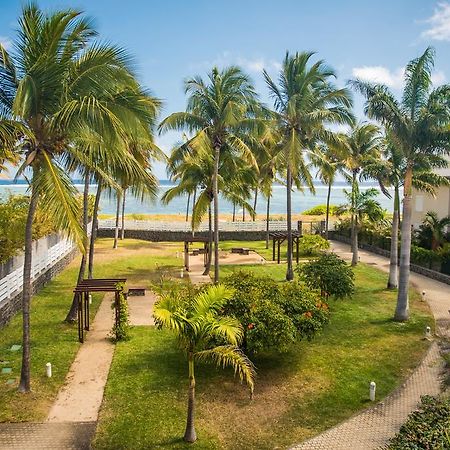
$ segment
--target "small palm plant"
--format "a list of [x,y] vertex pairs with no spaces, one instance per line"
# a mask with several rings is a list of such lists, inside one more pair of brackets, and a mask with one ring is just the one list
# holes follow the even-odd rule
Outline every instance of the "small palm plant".
[[187,420],[184,438],[185,442],[194,442],[197,438],[194,424],[195,408],[195,385],[194,362],[201,361],[214,363],[219,367],[231,366],[241,381],[245,382],[253,393],[255,370],[253,365],[238,346],[242,340],[243,332],[241,325],[236,319],[218,315],[224,304],[231,297],[233,292],[228,288],[222,285],[211,286],[195,295],[186,295],[185,291],[172,292],[161,297],[155,306],[153,316],[158,327],[172,330],[177,334],[180,345],[187,355],[189,372],[189,387]]

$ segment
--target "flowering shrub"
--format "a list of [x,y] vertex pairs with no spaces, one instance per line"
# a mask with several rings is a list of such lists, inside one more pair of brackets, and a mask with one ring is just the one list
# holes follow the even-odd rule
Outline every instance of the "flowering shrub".
[[254,353],[265,349],[276,348],[280,351],[284,351],[293,343],[304,338],[311,339],[321,330],[328,320],[329,316],[328,305],[322,301],[317,291],[312,290],[299,283],[279,284],[269,277],[260,277],[248,272],[238,272],[225,279],[225,284],[234,288],[234,295],[225,305],[223,314],[237,318],[242,324],[244,331],[244,345],[246,350]]

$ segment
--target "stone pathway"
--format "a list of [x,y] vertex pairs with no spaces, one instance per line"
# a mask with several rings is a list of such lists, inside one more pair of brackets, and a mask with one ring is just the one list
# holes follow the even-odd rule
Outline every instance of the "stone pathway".
[[[411,376],[401,387],[382,402],[308,441],[291,448],[297,450],[350,450],[360,450],[375,449],[386,444],[389,439],[394,436],[406,419],[409,413],[416,408],[422,395],[437,395],[440,391],[440,376],[442,368],[442,361],[437,343],[433,342],[426,356],[420,365]],[[450,321],[450,286],[411,272],[411,282],[420,292],[425,291],[425,298],[428,302],[437,324],[436,331],[440,336],[448,336]],[[386,272],[389,270],[389,259],[361,250],[360,257],[362,262],[370,264]],[[347,260],[351,259],[350,246],[333,241],[331,249]]]

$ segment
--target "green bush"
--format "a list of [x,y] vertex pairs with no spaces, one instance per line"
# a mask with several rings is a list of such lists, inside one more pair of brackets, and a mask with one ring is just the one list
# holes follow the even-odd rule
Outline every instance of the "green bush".
[[299,247],[300,245],[300,254],[308,256],[316,255],[320,253],[321,251],[326,250],[330,248],[330,244],[328,240],[317,234],[306,234],[301,237]]
[[415,450],[422,449],[439,450],[450,449],[450,398],[446,399],[428,396],[424,396],[418,409],[410,414],[405,424],[401,427],[399,432],[395,437],[391,439],[388,449],[393,450]]
[[430,268],[434,268],[440,271],[441,262],[442,264],[442,259],[441,255],[434,251],[423,248],[415,245],[411,245],[411,263],[421,265]]
[[322,302],[318,293],[296,282],[283,285],[276,283],[273,279],[265,277],[258,277],[248,272],[238,272],[225,279],[225,285],[234,288],[234,296],[226,303],[223,314],[237,318],[243,326],[245,350],[254,353],[272,348],[283,352],[294,342],[303,338],[312,339],[316,333],[320,331],[328,320],[329,313],[328,306]]
[[[323,204],[321,205],[317,205],[302,212],[303,215],[307,215],[316,216],[326,215],[326,206],[327,205]],[[337,206],[335,205],[330,205],[329,208],[329,213],[330,215],[334,215],[336,214]]]
[[333,253],[323,253],[318,259],[299,265],[296,269],[301,279],[312,289],[319,289],[322,296],[327,297],[332,296],[338,299],[353,295],[354,289],[354,274],[350,265]]

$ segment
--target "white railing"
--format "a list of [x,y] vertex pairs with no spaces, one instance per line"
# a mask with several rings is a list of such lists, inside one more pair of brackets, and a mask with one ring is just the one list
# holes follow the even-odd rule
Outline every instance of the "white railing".
[[[191,226],[190,222],[176,221],[139,220],[125,220],[125,230],[140,230],[163,231],[172,231],[191,232]],[[219,229],[222,231],[266,231],[266,221],[252,221],[242,222],[220,221],[219,224]],[[269,221],[269,230],[275,231],[276,230],[282,231],[287,229],[287,221]],[[115,229],[115,219],[99,220],[99,229]],[[199,227],[197,231],[208,231],[208,222],[203,222]],[[297,228],[297,221],[291,223],[294,230]]]
[[[76,244],[68,238],[60,237],[56,243],[50,247],[44,248],[40,247],[40,243],[48,238],[44,237],[34,244],[31,273],[32,281],[48,270],[73,250]],[[23,262],[7,275],[0,279],[0,304],[20,292],[23,286]],[[89,223],[88,230],[90,231],[92,225]]]

